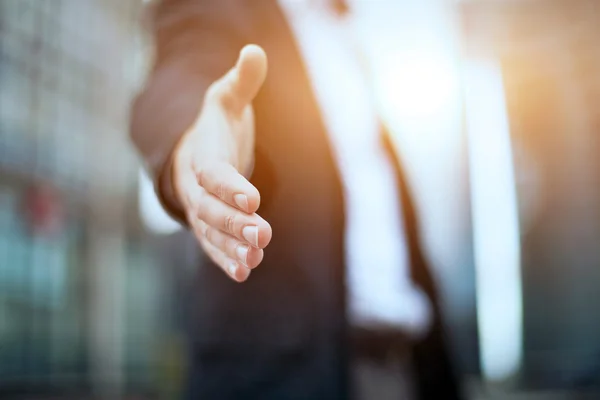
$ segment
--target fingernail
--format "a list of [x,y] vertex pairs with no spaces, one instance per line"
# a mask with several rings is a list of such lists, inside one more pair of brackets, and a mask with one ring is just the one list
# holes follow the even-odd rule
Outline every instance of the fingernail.
[[235,277],[237,270],[238,266],[237,263],[232,261],[233,262],[230,262],[228,269],[229,273],[234,277]]
[[245,226],[242,231],[242,235],[244,238],[246,240],[251,244],[257,247],[258,247],[258,227],[256,226]]
[[242,275],[239,279],[240,282],[243,282],[247,280],[251,272],[250,269],[243,267],[241,268],[242,274],[240,275]]
[[237,194],[235,195],[234,196],[234,201],[239,208],[247,212],[248,210],[248,199],[246,195],[242,194]]
[[236,254],[239,260],[245,264],[247,264],[247,257],[249,249],[246,245],[241,244],[237,246],[236,250]]

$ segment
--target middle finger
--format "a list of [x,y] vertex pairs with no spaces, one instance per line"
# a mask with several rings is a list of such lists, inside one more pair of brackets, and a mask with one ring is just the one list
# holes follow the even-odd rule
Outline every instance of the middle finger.
[[205,222],[212,227],[235,237],[255,247],[260,248],[265,248],[271,239],[272,234],[270,225],[262,218],[255,213],[250,215],[238,210],[207,192],[200,197],[196,217]]

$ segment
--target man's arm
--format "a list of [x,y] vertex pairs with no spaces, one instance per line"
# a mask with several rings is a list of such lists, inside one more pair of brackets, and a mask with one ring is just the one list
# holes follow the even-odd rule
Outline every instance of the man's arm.
[[263,258],[263,248],[270,242],[271,230],[270,225],[256,214],[260,200],[259,192],[240,172],[245,173],[252,160],[254,149],[254,116],[252,103],[266,76],[266,55],[258,46],[247,46],[240,52],[245,42],[242,2],[231,0],[164,0],[156,5],[152,21],[152,27],[156,49],[155,63],[145,89],[138,97],[133,105],[131,121],[131,136],[152,172],[164,205],[175,215],[188,223],[209,257],[236,281],[246,280],[251,269],[257,266]]
[[242,21],[231,14],[232,1],[192,0],[162,0],[154,3],[149,9],[149,27],[155,50],[155,58],[151,72],[144,88],[136,98],[131,109],[130,130],[131,137],[152,175],[161,201],[169,213],[183,223],[187,222],[182,207],[178,203],[172,187],[172,154],[177,142],[198,116],[202,105],[204,94],[209,86],[226,72],[236,60],[239,51],[246,42]]

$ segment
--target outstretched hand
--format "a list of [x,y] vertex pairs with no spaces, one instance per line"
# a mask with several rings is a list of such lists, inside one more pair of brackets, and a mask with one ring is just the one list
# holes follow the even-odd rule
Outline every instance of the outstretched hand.
[[272,232],[270,225],[256,213],[260,203],[260,193],[244,176],[252,164],[254,153],[254,117],[252,102],[264,82],[267,72],[267,60],[265,52],[257,45],[248,45],[242,49],[236,65],[221,78],[213,83],[206,92],[201,112],[198,118],[180,140],[174,152],[173,179],[176,196],[186,213],[186,217],[196,237],[208,256],[229,276],[236,281],[243,282],[249,277],[251,270],[259,265],[263,258],[263,250],[271,240]]

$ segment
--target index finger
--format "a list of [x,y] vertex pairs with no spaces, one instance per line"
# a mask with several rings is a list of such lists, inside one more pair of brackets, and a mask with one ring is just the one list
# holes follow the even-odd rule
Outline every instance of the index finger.
[[257,211],[260,203],[260,195],[257,189],[242,175],[231,165],[225,162],[202,166],[196,168],[197,183],[210,193],[230,205],[246,213],[251,214]]

